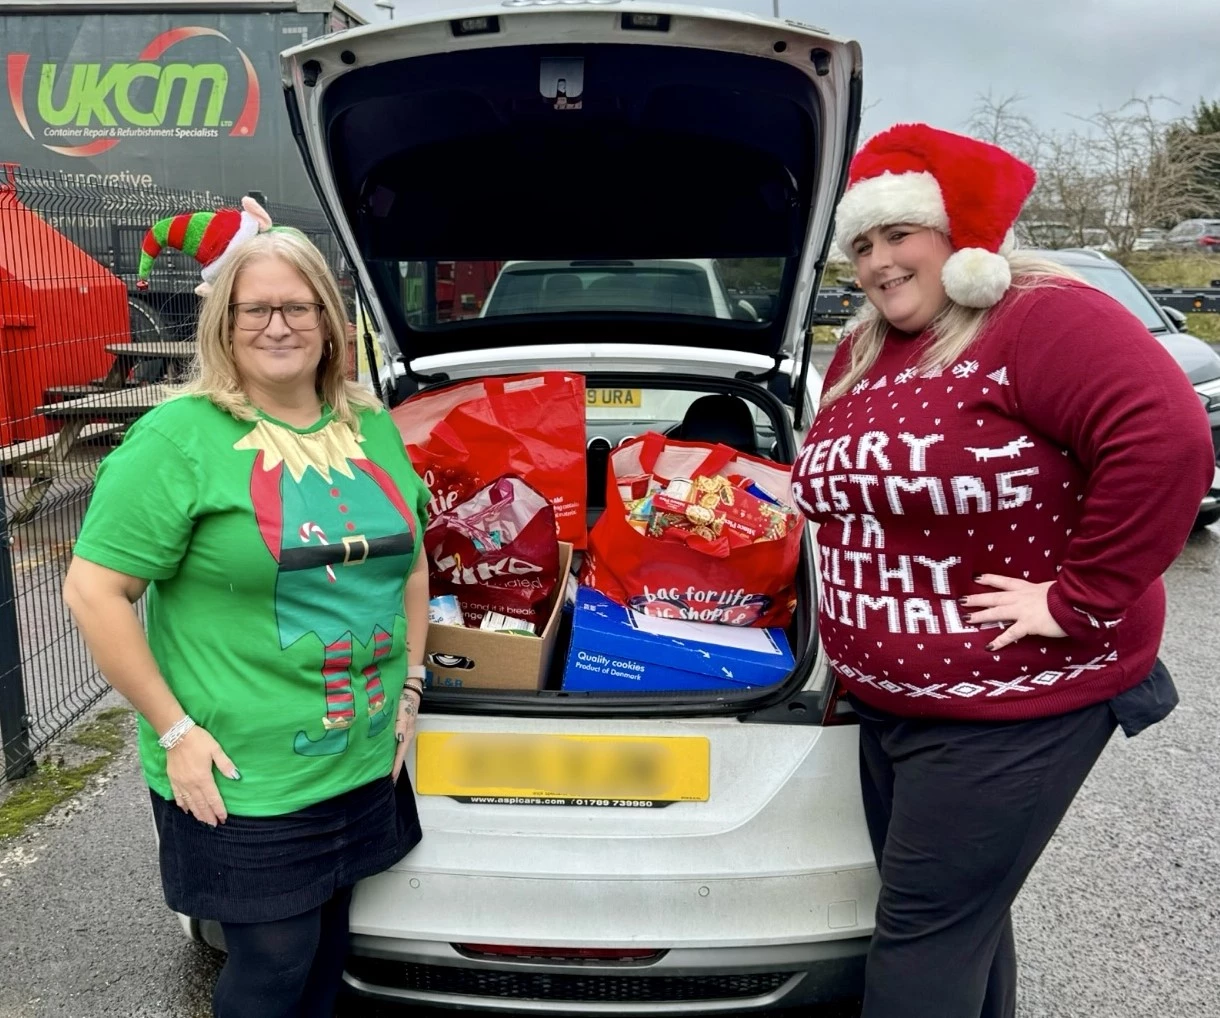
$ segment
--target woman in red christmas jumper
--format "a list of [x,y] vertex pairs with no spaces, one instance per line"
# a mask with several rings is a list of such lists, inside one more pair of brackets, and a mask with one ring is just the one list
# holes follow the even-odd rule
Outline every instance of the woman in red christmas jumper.
[[1213,452],[1204,413],[1184,373],[1142,325],[1116,302],[1052,264],[1011,250],[1010,230],[1036,179],[1032,169],[999,148],[922,125],[899,125],[870,140],[855,157],[836,221],[836,243],[853,264],[869,303],[840,346],[828,372],[822,405],[794,468],[793,497],[818,528],[822,635],[828,657],[860,716],[862,793],[882,884],[867,972],[863,1018],[1013,1018],[1017,966],[1009,907],[1117,724],[1130,735],[1165,716],[1177,701],[1171,680],[1156,658],[1166,607],[1161,575],[1180,552],[1213,474]]

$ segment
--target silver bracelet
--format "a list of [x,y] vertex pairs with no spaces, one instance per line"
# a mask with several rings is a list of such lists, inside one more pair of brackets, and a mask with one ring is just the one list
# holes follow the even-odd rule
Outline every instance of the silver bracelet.
[[159,745],[166,751],[173,749],[190,730],[196,726],[195,722],[189,715],[185,715],[169,729],[158,739]]

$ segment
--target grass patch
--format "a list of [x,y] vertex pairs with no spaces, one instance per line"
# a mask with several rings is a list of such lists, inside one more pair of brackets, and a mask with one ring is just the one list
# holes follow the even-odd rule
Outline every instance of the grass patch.
[[1212,280],[1220,279],[1220,258],[1203,255],[1188,256],[1147,252],[1134,252],[1125,259],[1127,269],[1147,286],[1192,287],[1210,287]]
[[1207,342],[1220,344],[1220,314],[1212,314],[1187,314],[1187,327],[1189,334]]
[[10,795],[0,806],[0,842],[15,837],[32,823],[43,818],[54,808],[82,791],[90,778],[104,770],[125,743],[124,721],[132,713],[128,708],[117,707],[104,710],[93,719],[79,726],[71,738],[71,743],[84,749],[94,751],[98,754],[79,764],[68,766],[61,762],[47,761],[39,765],[34,774],[19,781]]

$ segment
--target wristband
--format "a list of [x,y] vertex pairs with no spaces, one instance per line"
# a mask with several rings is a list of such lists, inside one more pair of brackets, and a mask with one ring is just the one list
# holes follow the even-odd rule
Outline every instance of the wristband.
[[426,677],[426,666],[421,664],[407,667],[406,677],[409,679],[414,678],[423,681]]
[[422,688],[408,682],[403,685],[403,690],[412,692],[422,700]]
[[185,715],[158,738],[158,744],[166,751],[173,749],[190,730],[196,726],[195,722],[189,715]]

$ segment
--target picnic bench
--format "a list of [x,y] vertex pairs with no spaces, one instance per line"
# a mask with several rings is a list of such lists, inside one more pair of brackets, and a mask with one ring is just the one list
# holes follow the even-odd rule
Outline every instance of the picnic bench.
[[197,345],[192,342],[152,342],[148,343],[121,343],[107,345],[104,349],[114,357],[114,362],[100,385],[106,390],[122,387],[133,368],[142,363],[161,360],[166,362],[166,381],[171,383],[181,380],[185,369],[194,358]]
[[[71,454],[83,441],[121,435],[127,426],[169,397],[169,385],[181,378],[185,367],[195,358],[195,343],[124,343],[107,345],[105,349],[115,358],[107,375],[83,394],[37,406],[34,412],[61,425],[56,434],[0,448],[0,467],[15,475],[32,480],[18,500],[13,516],[13,523],[23,523],[31,518],[56,479],[64,475]],[[166,383],[130,386],[127,380],[133,369],[145,362],[164,361]],[[67,396],[73,390],[58,390]]]

